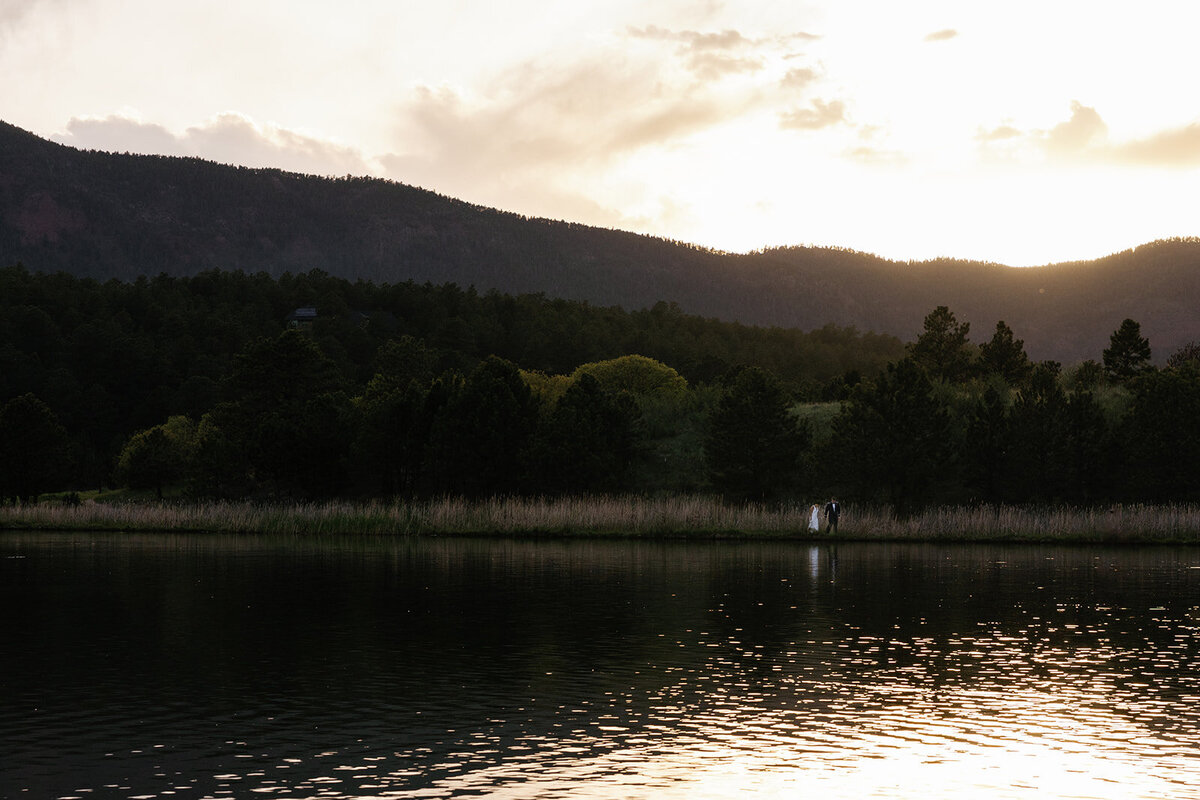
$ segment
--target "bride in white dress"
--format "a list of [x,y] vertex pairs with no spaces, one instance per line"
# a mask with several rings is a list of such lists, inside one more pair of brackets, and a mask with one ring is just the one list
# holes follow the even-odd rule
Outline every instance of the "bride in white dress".
[[820,527],[819,514],[819,508],[817,504],[813,504],[810,509],[810,513],[808,525],[808,532],[818,532]]

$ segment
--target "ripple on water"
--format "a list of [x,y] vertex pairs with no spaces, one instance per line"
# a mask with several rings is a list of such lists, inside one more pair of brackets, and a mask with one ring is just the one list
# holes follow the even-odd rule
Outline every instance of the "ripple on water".
[[[553,544],[425,543],[368,551],[318,548],[306,557],[285,548],[141,551],[114,540],[98,549],[64,583],[61,563],[37,553],[13,563],[34,571],[21,593],[0,586],[14,645],[1,655],[0,742],[6,754],[0,796],[277,797],[725,798],[733,796],[1195,798],[1200,768],[1200,572],[1173,567],[1166,555],[1057,550],[1051,562],[1025,549],[879,548],[696,547],[626,543],[575,550]],[[96,609],[75,626],[78,608]],[[109,616],[114,627],[91,630]]]

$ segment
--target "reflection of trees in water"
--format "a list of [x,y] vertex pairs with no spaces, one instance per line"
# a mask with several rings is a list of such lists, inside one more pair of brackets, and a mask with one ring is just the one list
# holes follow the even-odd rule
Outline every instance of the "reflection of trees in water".
[[[596,758],[639,743],[673,741],[681,747],[737,737],[766,741],[785,732],[799,741],[860,736],[863,730],[884,731],[909,716],[1011,719],[1022,713],[1121,715],[1152,731],[1195,743],[1200,723],[1194,703],[1198,666],[1193,605],[1196,574],[1173,569],[1170,552],[1031,547],[590,541],[419,541],[393,547],[387,569],[371,568],[351,592],[362,619],[375,622],[342,634],[346,648],[391,656],[404,667],[364,664],[363,674],[383,669],[406,719],[447,731],[421,759],[431,782],[454,765],[491,764],[498,758],[551,757],[568,741],[577,759]],[[390,645],[372,645],[382,632]]]
[[[1195,551],[870,544],[427,539],[280,539],[221,537],[129,537],[111,551],[91,546],[77,556],[101,585],[78,588],[61,601],[74,612],[119,620],[107,640],[75,640],[80,652],[106,652],[106,672],[86,687],[94,692],[110,674],[140,684],[150,705],[183,686],[208,717],[188,718],[193,729],[239,723],[243,740],[278,759],[317,747],[415,768],[406,786],[427,785],[500,762],[596,757],[634,747],[650,752],[667,741],[699,744],[738,736],[763,742],[882,732],[905,714],[933,718],[978,715],[1010,719],[1030,706],[1065,715],[1119,715],[1172,741],[1196,744],[1200,734],[1199,571],[1182,568]],[[61,565],[30,558],[21,589],[30,639],[57,641],[69,636],[49,588]],[[30,671],[52,667],[50,651],[23,657]],[[61,685],[58,696],[80,703],[80,693]],[[188,763],[191,773],[204,773],[210,764]],[[278,729],[287,718],[305,723]]]

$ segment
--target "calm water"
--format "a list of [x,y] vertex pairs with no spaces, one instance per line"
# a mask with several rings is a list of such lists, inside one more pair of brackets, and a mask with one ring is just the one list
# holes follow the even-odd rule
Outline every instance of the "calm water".
[[1200,550],[1021,547],[443,540],[289,539],[221,536],[0,534],[0,798],[402,797],[598,798],[865,797],[1200,798]]

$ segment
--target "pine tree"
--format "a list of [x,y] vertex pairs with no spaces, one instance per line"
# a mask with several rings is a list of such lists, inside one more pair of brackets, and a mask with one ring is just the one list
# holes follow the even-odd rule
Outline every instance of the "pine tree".
[[1113,379],[1119,382],[1125,382],[1150,370],[1151,348],[1148,340],[1141,335],[1139,322],[1126,318],[1110,338],[1110,347],[1103,351],[1103,361],[1106,372]]
[[985,373],[999,375],[1011,386],[1020,386],[1027,381],[1032,370],[1032,365],[1024,350],[1024,340],[1015,339],[1012,329],[1003,321],[998,321],[992,339],[980,347],[980,366]]
[[887,373],[874,382],[861,384],[834,423],[833,455],[838,468],[862,496],[883,495],[899,515],[905,515],[922,507],[927,501],[933,486],[956,475],[953,457],[955,446],[949,413],[936,396],[926,372],[910,358],[888,366]]
[[965,378],[970,368],[971,352],[968,345],[969,323],[959,323],[947,306],[939,306],[924,319],[924,330],[917,340],[908,346],[908,353],[913,363],[923,368],[931,377],[953,382]]
[[733,497],[761,499],[780,495],[797,487],[799,458],[812,439],[807,429],[799,427],[789,412],[789,398],[775,376],[760,368],[752,367],[742,370],[733,378],[711,415],[705,453],[710,479],[715,487]]

